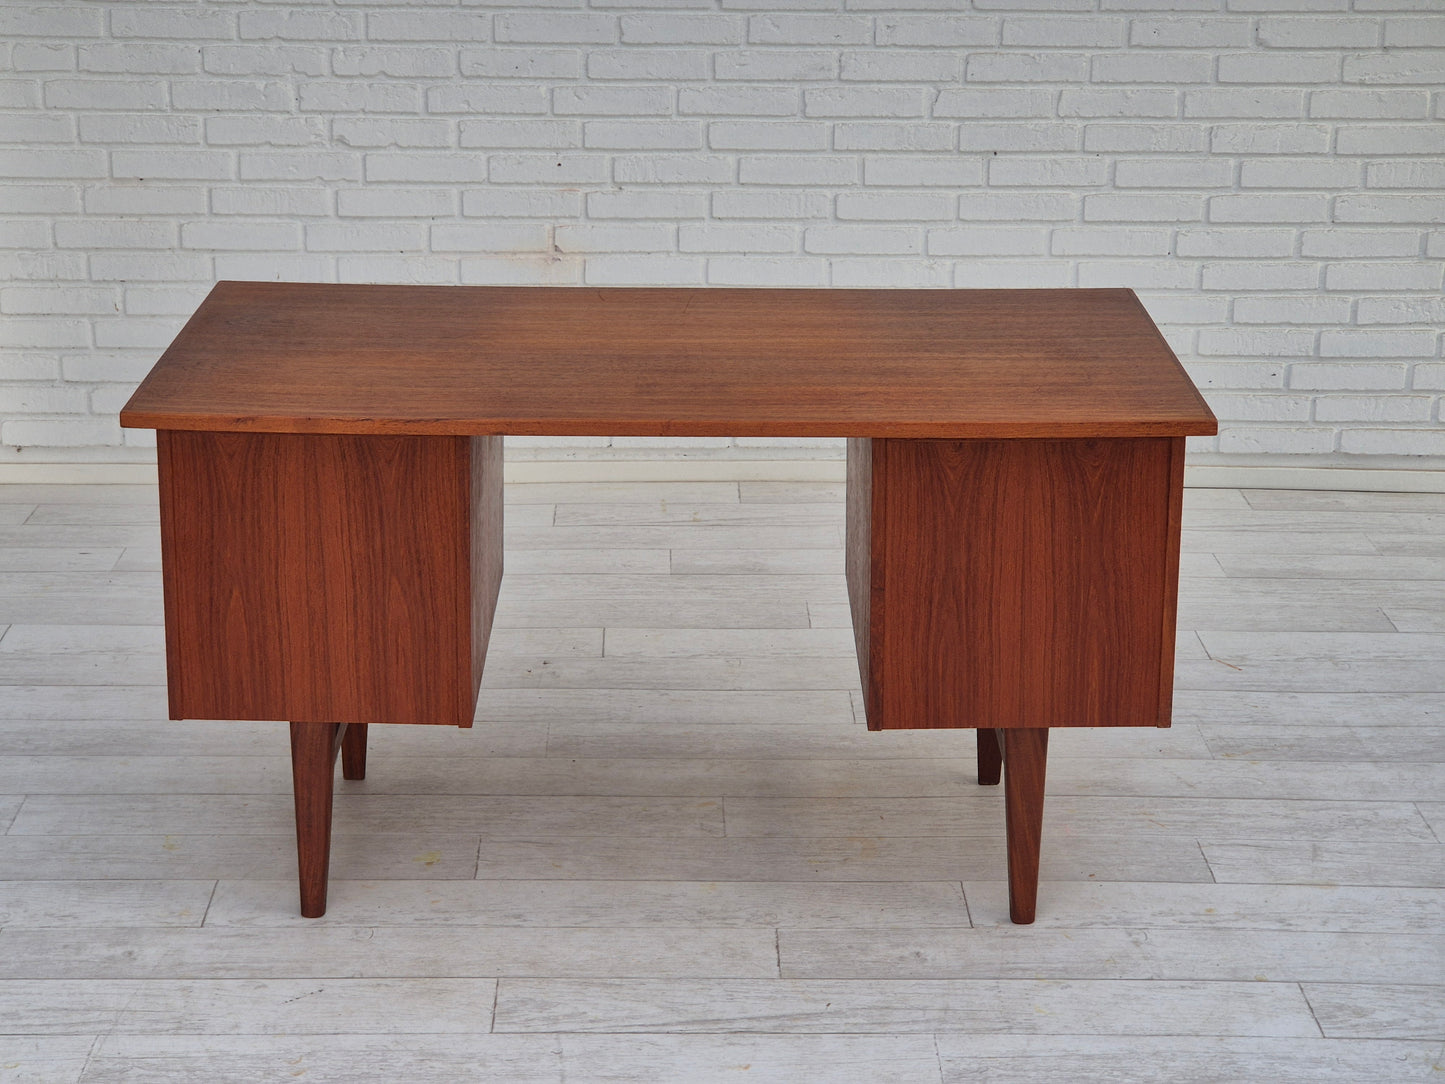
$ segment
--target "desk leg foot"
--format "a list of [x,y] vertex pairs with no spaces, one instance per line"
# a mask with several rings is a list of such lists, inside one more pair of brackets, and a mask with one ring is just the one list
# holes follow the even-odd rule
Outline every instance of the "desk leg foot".
[[1002,731],[994,728],[978,728],[976,732],[976,751],[978,784],[983,785],[996,785],[1000,782],[1003,761],[1002,744]]
[[366,771],[367,737],[367,724],[350,723],[346,725],[342,739],[341,752],[343,778],[347,780],[364,780]]
[[290,726],[297,839],[301,916],[309,918],[322,917],[326,909],[336,756],[342,745],[347,728],[345,724],[304,722],[292,722]]
[[996,732],[1003,738],[1008,869],[1011,919],[1015,924],[1031,924],[1035,919],[1049,728],[1012,728]]

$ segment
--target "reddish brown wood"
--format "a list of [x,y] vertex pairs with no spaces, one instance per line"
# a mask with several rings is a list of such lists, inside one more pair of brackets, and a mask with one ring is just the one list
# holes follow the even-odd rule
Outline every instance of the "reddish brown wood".
[[292,721],[290,725],[299,876],[300,908],[303,917],[313,918],[322,916],[326,911],[336,755],[344,740],[345,724]]
[[367,740],[368,725],[363,723],[353,723],[345,726],[342,733],[341,752],[343,778],[347,780],[361,780],[365,778],[366,768]]
[[1011,919],[1015,924],[1030,924],[1035,919],[1044,798],[1048,737],[1048,728],[1017,728],[997,731],[1003,739],[1008,869]]
[[170,709],[173,718],[332,719],[361,722],[471,723],[501,570],[500,438],[352,436],[161,431],[158,435]]
[[335,433],[887,436],[923,438],[1153,436],[1214,433],[1216,421],[1132,292],[1124,289],[1046,290],[791,290],[454,287],[224,282],[217,285],[122,411],[122,425],[142,428]]
[[849,453],[870,458],[869,468],[850,467],[848,573],[858,637],[869,728],[1167,725],[1168,686],[1172,677],[1172,619],[1177,586],[1178,439],[1142,438],[1056,441],[854,441]]
[[980,785],[996,785],[1000,782],[1003,759],[1003,731],[993,728],[981,727],[976,730],[976,754],[978,781]]

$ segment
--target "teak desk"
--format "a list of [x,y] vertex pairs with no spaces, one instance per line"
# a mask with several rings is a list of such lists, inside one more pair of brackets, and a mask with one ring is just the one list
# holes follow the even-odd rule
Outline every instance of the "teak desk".
[[1063,726],[1169,726],[1185,435],[1215,433],[1216,421],[1131,290],[771,290],[430,287],[219,282],[121,412],[123,426],[157,429],[170,717],[290,720],[302,915],[325,912],[335,758],[340,749],[346,779],[364,776],[367,723],[471,724],[502,570],[502,435],[778,435],[847,437],[847,577],[869,729],[977,727],[979,783],[1005,782],[1011,917],[1034,920],[1048,729]]

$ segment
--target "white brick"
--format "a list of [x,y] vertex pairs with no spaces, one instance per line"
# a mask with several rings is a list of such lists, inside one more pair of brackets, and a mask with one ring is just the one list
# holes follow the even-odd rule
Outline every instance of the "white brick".
[[366,17],[366,36],[372,41],[441,41],[455,43],[487,41],[490,37],[491,15],[483,12],[461,11],[440,11],[426,12],[412,9],[368,13]]
[[113,313],[118,310],[117,293],[113,288],[44,286],[8,286],[0,289],[0,311],[9,314],[27,314],[50,315],[54,314],[77,315]]
[[577,121],[543,120],[490,120],[461,120],[460,125],[460,146],[465,148],[478,147],[513,148],[548,148],[563,149],[580,147],[582,143],[582,124]]
[[1209,217],[1211,222],[1243,222],[1303,224],[1329,221],[1328,196],[1319,194],[1284,195],[1267,194],[1214,195],[1209,201]]
[[299,110],[330,113],[419,113],[422,108],[422,91],[418,85],[387,83],[363,83],[352,81],[308,81],[300,84],[296,90]]
[[[573,219],[581,216],[582,201],[580,193],[565,191],[524,189],[504,189],[490,187],[464,191],[462,195],[463,214],[468,216],[508,218],[540,217],[548,219]],[[494,159],[492,173],[494,181],[496,172]]]
[[1337,54],[1275,54],[1246,53],[1242,54],[1226,54],[1218,57],[1218,80],[1223,83],[1252,83],[1269,84],[1290,83],[1321,84],[1333,82],[1339,78],[1340,60]]
[[628,219],[661,218],[671,220],[707,217],[707,193],[692,191],[670,192],[652,188],[623,192],[592,192],[585,198],[588,216],[595,219],[623,218]]
[[1074,228],[1060,228],[1053,231],[1050,250],[1056,256],[1165,256],[1170,254],[1173,234],[1167,229]]
[[30,36],[49,38],[100,37],[104,32],[104,9],[73,4],[62,6],[42,6],[26,7],[17,5],[0,7],[0,39]]
[[1402,389],[1406,386],[1407,366],[1403,363],[1357,362],[1315,362],[1291,364],[1288,380],[1289,388],[1305,390],[1376,390],[1385,391]]
[[1207,54],[1184,52],[1145,52],[1128,51],[1094,55],[1090,67],[1090,78],[1097,83],[1160,83],[1172,85],[1207,83],[1212,81],[1213,56]]
[[36,219],[28,221],[0,221],[0,248],[30,249],[49,248],[52,233],[51,225],[44,220]]
[[962,59],[949,53],[928,51],[887,53],[869,51],[842,53],[840,76],[846,81],[884,82],[888,81],[919,82],[956,82],[961,78],[963,66]]
[[1246,390],[1272,390],[1282,388],[1286,365],[1278,362],[1246,362],[1223,360],[1203,361],[1189,358],[1184,364],[1193,382],[1202,389],[1216,388]]
[[695,122],[673,121],[627,121],[588,121],[584,126],[584,147],[598,149],[635,150],[644,149],[681,150],[702,148],[702,126]]
[[1435,223],[1445,220],[1445,195],[1438,194],[1422,195],[1400,195],[1373,193],[1358,194],[1342,194],[1335,199],[1335,222],[1421,223]]
[[1089,58],[1084,54],[1044,52],[980,52],[970,54],[966,62],[965,77],[968,82],[992,82],[1015,83],[1044,82],[1079,83],[1088,81]]
[[1244,161],[1241,165],[1240,184],[1242,188],[1305,189],[1335,189],[1359,187],[1362,172],[1361,163],[1321,156],[1313,159],[1271,158]]
[[679,227],[679,247],[682,252],[726,253],[789,253],[798,251],[800,244],[800,234],[797,228],[774,225],[706,225],[684,224]]
[[[92,351],[86,354],[68,355],[62,358],[62,375],[65,380],[82,382],[105,381],[139,382],[150,370],[156,359],[153,351]],[[191,303],[186,312],[194,311],[195,303]]]
[[1416,389],[1445,390],[1445,364],[1432,364],[1428,365],[1415,365],[1411,387]]
[[168,86],[162,81],[152,81],[98,79],[52,79],[44,83],[44,99],[47,107],[52,109],[105,110],[129,111],[166,108],[168,100]]
[[1235,323],[1274,324],[1297,324],[1308,325],[1349,323],[1351,305],[1348,298],[1319,295],[1261,297],[1240,297],[1234,301],[1233,312]]
[[199,143],[202,139],[201,119],[194,117],[157,114],[122,114],[88,115],[84,114],[79,117],[79,134],[81,142],[138,143]]
[[1011,152],[1078,151],[1081,139],[1081,127],[1076,124],[1034,122],[970,123],[960,126],[958,137],[960,149],[966,151]]
[[831,127],[824,123],[791,121],[719,121],[708,124],[708,145],[715,149],[740,150],[828,150]]
[[1437,339],[1435,330],[1335,329],[1321,332],[1319,355],[1323,357],[1432,357],[1437,355]]
[[319,188],[279,188],[249,185],[238,187],[212,189],[211,212],[222,215],[257,215],[273,217],[316,216],[331,214],[332,204],[330,191]]
[[983,161],[976,157],[959,157],[880,156],[864,160],[864,181],[865,185],[911,186],[977,187],[983,183]]
[[1048,247],[1048,231],[1040,228],[982,227],[934,228],[927,232],[927,252],[934,256],[1008,256],[1045,255]]
[[298,152],[280,154],[244,152],[240,155],[240,176],[242,180],[289,181],[325,181],[360,180],[362,176],[362,161],[360,155],[353,153],[323,152]]
[[854,16],[777,14],[750,16],[748,26],[748,42],[758,44],[803,45],[816,44],[839,45],[858,45],[870,43],[872,36],[872,22],[869,18]]
[[804,91],[804,115],[811,117],[902,117],[923,116],[926,111],[924,92],[915,88],[892,87],[839,87],[808,89]]
[[169,214],[190,215],[203,214],[207,207],[207,189],[166,184],[144,186],[130,183],[105,184],[85,189],[83,200],[85,212],[91,214],[146,215],[165,215]]
[[1317,289],[1319,285],[1319,269],[1317,265],[1303,262],[1242,261],[1238,262],[1207,263],[1202,266],[1201,286],[1207,290],[1251,290],[1268,291]]
[[714,217],[722,219],[817,219],[830,215],[831,199],[824,193],[804,190],[752,191],[732,189],[713,193],[711,207]]
[[839,67],[838,55],[824,50],[739,50],[718,53],[714,60],[714,75],[720,80],[777,81],[794,82],[829,80],[837,78]]
[[214,222],[185,223],[181,228],[181,246],[187,249],[209,249],[251,251],[269,251],[300,248],[300,227],[295,223],[248,221],[244,223]]
[[1328,289],[1337,290],[1375,292],[1390,290],[1406,290],[1437,291],[1441,289],[1442,265],[1438,263],[1397,261],[1384,262],[1351,261],[1329,265],[1326,272],[1325,284]]
[[828,261],[819,258],[746,256],[748,257],[713,257],[707,260],[706,280],[709,284],[721,286],[792,287],[824,286],[828,281]]
[[[465,284],[492,285],[573,285],[581,282],[583,261],[580,257],[545,254],[515,254],[463,257],[460,261],[460,281]],[[562,443],[572,439],[582,440],[594,438],[547,438],[547,444]],[[508,438],[508,455],[511,455],[514,438]],[[605,446],[605,438],[600,438],[603,443],[598,446]]]
[[55,245],[60,248],[112,249],[167,249],[175,247],[176,229],[174,222],[163,221],[111,220],[87,217],[79,220],[63,220],[55,223]]
[[1179,106],[1177,92],[1171,89],[1159,88],[1101,88],[1071,89],[1061,91],[1059,107],[1059,116],[1172,118],[1176,116]]
[[1182,257],[1253,257],[1276,258],[1289,257],[1294,253],[1295,235],[1291,230],[1272,230],[1253,228],[1207,230],[1182,230],[1177,234],[1176,245],[1177,254]]
[[1306,256],[1321,256],[1331,258],[1412,257],[1419,253],[1419,234],[1413,231],[1375,230],[1353,230],[1334,227],[1320,230],[1307,230],[1302,233],[1301,253]]
[[[110,18],[111,33],[115,36],[154,39],[225,40],[235,36],[237,24],[235,15],[228,11],[155,6],[129,7],[115,5]],[[66,33],[61,36],[76,36]]]
[[235,176],[235,160],[230,153],[218,150],[117,150],[111,153],[111,172],[116,179],[166,180],[229,180]]
[[[75,142],[75,126],[71,117],[63,115],[13,115],[0,115],[0,141],[7,144],[66,143]],[[81,117],[82,122],[91,121],[91,132],[95,131],[111,118]]]
[[1130,44],[1137,46],[1156,47],[1212,48],[1249,46],[1253,39],[1253,26],[1250,20],[1241,18],[1221,18],[1146,17],[1130,20]]
[[41,72],[74,70],[77,66],[77,51],[75,46],[42,42],[17,41],[12,49],[12,63],[16,72]]
[[939,92],[933,106],[933,116],[944,117],[991,118],[1051,117],[1053,96],[1049,90],[1037,88],[1011,89],[965,87],[961,88],[945,88]]
[[452,141],[451,122],[439,119],[405,118],[337,117],[332,123],[332,133],[335,143],[342,146],[370,148],[395,147],[420,148],[448,147]]
[[32,81],[0,80],[0,107],[21,109],[38,108],[40,101],[39,87]]
[[205,121],[206,141],[214,145],[249,145],[304,146],[321,144],[325,139],[324,122],[320,117],[291,117],[265,115],[261,116],[208,116]]
[[1064,187],[1097,186],[1107,183],[1108,163],[1102,159],[1093,157],[1007,158],[1001,156],[990,159],[988,177],[990,185],[1030,185]]
[[364,163],[364,178],[369,182],[433,182],[443,184],[466,183],[479,183],[486,179],[486,163],[483,155],[456,152],[435,154],[431,153],[401,152],[391,153],[367,153]]
[[745,24],[743,16],[681,13],[648,13],[622,16],[620,20],[622,42],[629,44],[678,44],[723,45],[739,44],[744,40]]
[[799,110],[799,97],[796,89],[789,87],[716,86],[696,89],[682,88],[678,95],[678,112],[684,114],[783,116],[795,116]]
[[5,186],[5,205],[8,212],[14,214],[60,215],[80,212],[80,193],[74,186],[63,184],[45,184],[23,185],[8,182]]
[[426,94],[427,110],[432,113],[501,114],[545,114],[548,110],[548,92],[545,86],[525,84],[502,84],[435,86],[428,89]]
[[[239,38],[247,39],[310,40],[328,42],[343,40],[359,40],[365,35],[362,13],[329,11],[250,10],[239,14]],[[209,34],[208,38],[230,35]]]
[[460,72],[464,77],[536,79],[575,79],[581,76],[583,65],[581,51],[572,49],[519,48],[463,48],[459,55]]
[[[337,276],[336,262],[328,256],[293,254],[238,254],[219,254],[214,258],[215,278],[257,281],[335,281]],[[349,276],[349,281],[360,281],[359,276]]]
[[813,156],[805,157],[771,156],[767,157],[749,157],[739,159],[739,181],[744,184],[777,185],[849,185],[857,182],[859,163],[854,158]]
[[711,55],[704,50],[630,49],[590,51],[586,60],[587,76],[594,80],[669,81],[698,81],[708,79],[711,68]]
[[1188,153],[1205,151],[1207,143],[1207,131],[1198,125],[1186,124],[1123,124],[1090,124],[1085,127],[1083,147],[1086,151],[1166,153]]
[[86,72],[184,74],[195,73],[201,70],[201,50],[199,46],[128,43],[82,45],[78,51],[78,68]]
[[1417,323],[1435,325],[1445,325],[1445,297],[1381,297],[1361,299],[1358,306],[1358,324]]
[[913,222],[955,218],[956,197],[946,193],[915,193],[896,191],[892,192],[844,192],[836,198],[836,215],[841,220],[906,221]]
[[600,255],[586,257],[582,278],[588,285],[694,285],[703,281],[704,263],[700,258],[669,255],[653,255],[625,256]]
[[315,252],[392,252],[424,249],[427,235],[426,227],[419,223],[351,222],[329,221],[308,224],[305,228],[305,248]]
[[450,285],[459,282],[459,267],[456,258],[418,254],[384,255],[369,255],[360,256],[339,256],[336,260],[337,275],[343,281],[393,283],[428,285]]
[[[1343,18],[1334,15],[1326,17],[1299,17],[1261,18],[1258,29],[1258,40],[1261,45],[1274,48],[1335,49],[1375,48],[1380,44],[1381,30],[1380,20],[1373,18]],[[1387,44],[1406,44],[1401,41]]]
[[148,348],[158,351],[162,350],[173,340],[183,321],[173,318],[144,320],[132,317],[107,320],[96,320],[94,332],[96,345],[102,348]]
[[1433,124],[1392,126],[1384,125],[1345,126],[1340,128],[1336,142],[1337,152],[1343,154],[1358,154],[1375,156],[1424,154],[1433,155],[1445,154],[1445,125]]
[[489,160],[489,177],[496,184],[571,184],[604,183],[609,179],[608,160],[600,155],[563,154],[553,155],[527,154],[495,154]]
[[22,316],[7,316],[5,320],[5,347],[10,348],[59,348],[89,346],[91,340],[90,321],[83,319],[65,319],[49,315],[40,317]]
[[1223,394],[1213,391],[1208,397],[1208,402],[1217,415],[1234,421],[1257,422],[1310,422],[1313,399],[1309,396],[1242,394]]
[[371,47],[354,46],[336,48],[332,54],[332,69],[337,76],[443,77],[455,74],[457,70],[456,54],[451,49],[412,47]]
[[1077,268],[1077,285],[1088,288],[1111,288],[1115,287],[1192,290],[1197,285],[1197,273],[1193,266],[1175,261],[1141,260],[1092,260],[1080,261]]
[[978,259],[958,262],[954,270],[954,286],[961,288],[987,288],[994,289],[1017,288],[1031,289],[1042,288],[1066,288],[1075,285],[1073,272],[1067,264],[1056,260],[1022,260]]
[[880,121],[841,123],[832,126],[834,148],[838,150],[895,151],[939,151],[952,149],[957,143],[957,128],[954,124],[911,121],[899,122]]
[[1309,96],[1309,110],[1311,117],[1362,119],[1423,119],[1429,115],[1429,92],[1425,90],[1376,90],[1335,88],[1315,90]]
[[1002,25],[1002,45],[1009,46],[1079,47],[1111,47],[1124,45],[1127,37],[1128,27],[1125,19],[1111,17],[1050,15],[1006,17]]
[[1205,356],[1275,357],[1310,357],[1314,351],[1314,332],[1308,329],[1280,328],[1263,329],[1255,328],[1206,328],[1200,330],[1198,336],[1198,354]]
[[1185,90],[1183,110],[1185,117],[1210,118],[1291,118],[1305,116],[1305,93],[1301,90],[1277,88],[1213,88]]
[[[288,85],[279,81],[264,82],[249,79],[245,80],[176,80],[171,83],[172,106],[177,110],[243,112],[274,111],[290,112],[292,108],[292,93]],[[300,87],[301,102],[307,102],[309,82]]]
[[84,280],[88,277],[85,256],[79,253],[56,252],[52,250],[5,253],[0,253],[0,276],[13,281],[40,281],[51,282]]
[[618,40],[617,17],[601,14],[525,12],[500,14],[495,17],[494,37],[497,42],[522,42],[544,44],[569,43],[612,43]]
[[736,168],[734,160],[727,156],[715,155],[653,155],[642,156],[619,156],[613,159],[613,179],[616,183],[657,184],[675,185],[696,184],[720,185],[729,183],[734,179]]
[[1216,153],[1244,155],[1267,154],[1322,154],[1329,150],[1331,130],[1328,126],[1309,124],[1259,124],[1236,123],[1215,125],[1211,132],[1211,150]]
[[1346,429],[1341,434],[1341,451],[1354,454],[1438,456],[1445,455],[1445,427],[1437,427],[1430,429]]
[[312,77],[330,75],[330,50],[323,46],[274,46],[241,45],[237,46],[207,46],[203,48],[203,67],[207,73],[219,75],[302,75]]
[[434,252],[540,252],[551,250],[550,229],[543,223],[444,223],[431,226],[431,247]]
[[90,276],[93,281],[168,281],[185,282],[210,278],[211,265],[207,257],[199,254],[158,252],[140,255],[113,253],[94,254],[90,259]]
[[847,288],[867,287],[876,288],[911,289],[943,288],[951,284],[953,268],[951,261],[927,261],[915,259],[879,261],[875,259],[837,257],[830,260],[831,286]]
[[1034,220],[1043,221],[1073,221],[1078,214],[1079,198],[1069,193],[991,192],[963,192],[959,202],[959,218],[1010,222]]
[[964,46],[989,46],[998,44],[1000,36],[1000,24],[997,18],[951,15],[886,15],[878,17],[877,26],[877,43],[881,46],[929,46],[945,48],[956,48]]
[[1369,84],[1416,84],[1435,87],[1445,81],[1445,50],[1409,50],[1402,51],[1373,52],[1344,56],[1343,75],[1345,81]]
[[664,115],[672,112],[672,93],[668,88],[657,86],[624,87],[618,86],[578,86],[556,88],[553,92],[553,108],[558,114],[603,115]]
[[1324,454],[1333,451],[1335,438],[1333,430],[1323,429],[1282,427],[1276,428],[1246,428],[1229,426],[1220,428],[1219,441],[1220,452],[1244,454]]
[[455,214],[455,200],[452,192],[444,188],[378,188],[369,189],[342,189],[337,192],[338,214],[344,217],[385,217],[389,218],[445,216]]
[[1434,400],[1429,396],[1326,396],[1315,398],[1315,420],[1325,422],[1384,422],[1423,423],[1430,421]]
[[1366,167],[1366,182],[1370,187],[1393,188],[1418,188],[1438,191],[1445,190],[1445,162],[1434,160],[1370,162]]
[[809,226],[804,232],[804,252],[818,254],[918,254],[922,252],[923,232],[915,227],[854,226]]
[[62,419],[9,420],[0,425],[0,441],[8,445],[27,448],[104,446],[121,444],[122,440],[118,419],[114,417],[107,418],[81,416]]

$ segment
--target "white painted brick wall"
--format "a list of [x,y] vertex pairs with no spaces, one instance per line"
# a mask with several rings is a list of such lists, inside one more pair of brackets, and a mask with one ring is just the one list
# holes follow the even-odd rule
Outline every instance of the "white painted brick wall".
[[[9,459],[145,459],[149,435],[120,431],[113,413],[212,282],[219,277],[465,283],[979,287],[1128,285],[1137,289],[1222,418],[1220,438],[1192,442],[1195,462],[1248,463],[1288,453],[1299,463],[1445,467],[1441,333],[1445,311],[1445,4],[1434,0],[920,0],[812,0],[765,9],[758,0],[584,0],[508,7],[485,0],[304,0],[271,4],[0,0],[0,443]],[[663,455],[837,455],[831,441],[673,441]],[[607,455],[607,439],[513,442],[517,455]]]

